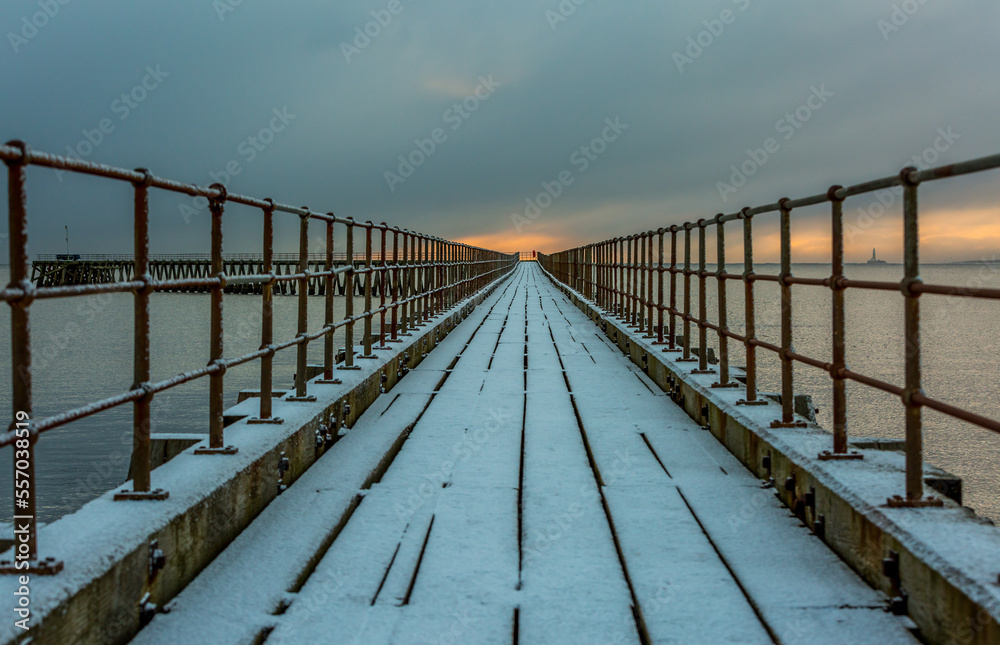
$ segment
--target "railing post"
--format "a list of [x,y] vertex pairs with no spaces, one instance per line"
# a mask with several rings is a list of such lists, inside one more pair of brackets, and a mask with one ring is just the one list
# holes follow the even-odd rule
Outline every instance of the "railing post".
[[664,352],[676,352],[681,351],[676,345],[676,318],[677,313],[676,304],[676,275],[677,269],[676,265],[677,255],[677,233],[679,229],[677,225],[670,226],[671,238],[671,242],[670,265],[669,269],[670,275],[670,293],[669,297],[670,307],[668,343],[668,347],[661,350]]
[[900,172],[903,188],[904,260],[904,276],[899,286],[904,298],[905,384],[901,398],[905,408],[906,468],[905,477],[905,499],[895,495],[888,500],[890,506],[942,506],[942,500],[923,496],[922,408],[916,397],[923,395],[921,380],[921,351],[919,293],[913,290],[913,286],[922,283],[919,273],[919,249],[917,191],[917,183],[911,179],[911,174],[916,172],[917,168],[907,167]]
[[[134,364],[133,390],[148,388],[150,379],[150,322],[149,301],[152,290],[148,285],[151,280],[149,273],[149,229],[148,188],[152,181],[152,176],[146,168],[137,168],[136,172],[144,174],[144,180],[134,183],[134,279],[148,284],[134,292]],[[168,493],[162,490],[151,490],[151,404],[153,395],[147,391],[144,397],[133,401],[133,447],[131,460],[133,476],[133,491],[123,490],[114,495],[115,500],[153,499],[158,500],[167,499]]]
[[597,244],[587,244],[587,300],[593,300],[597,294],[597,268],[596,263],[597,259],[596,255],[597,249]]
[[756,373],[756,355],[755,320],[753,284],[755,278],[753,270],[752,225],[752,216],[749,212],[749,208],[744,208],[739,215],[743,220],[744,242],[744,266],[743,279],[745,286],[745,322],[746,372],[746,398],[737,402],[738,405],[764,405],[768,402],[757,398]]
[[268,198],[268,206],[263,209],[263,238],[262,242],[263,258],[263,273],[270,276],[270,280],[262,284],[262,310],[261,349],[270,349],[261,359],[260,388],[259,417],[248,419],[248,423],[268,423],[281,424],[283,420],[272,415],[273,358],[275,351],[273,347],[273,291],[275,280],[273,265],[273,221],[274,201]]
[[[607,245],[603,242],[596,244],[595,251],[596,272],[595,277],[595,301],[598,307],[602,308],[606,308],[604,303],[605,293],[605,281],[604,274],[606,262],[604,252]],[[539,258],[539,264],[541,263]]]
[[697,223],[699,230],[699,267],[698,271],[699,287],[699,318],[698,322],[699,332],[699,367],[691,372],[694,374],[714,374],[715,370],[709,367],[708,360],[707,337],[707,297],[706,242],[706,229],[708,222],[702,218]]
[[211,186],[218,194],[210,199],[211,223],[211,275],[220,281],[211,288],[210,336],[210,366],[214,365],[218,368],[210,374],[209,433],[209,447],[195,449],[195,454],[234,454],[238,451],[234,446],[224,446],[224,379],[225,367],[223,363],[223,293],[225,285],[225,277],[223,261],[223,214],[227,193],[223,184],[216,183]]
[[678,362],[693,362],[699,360],[691,356],[691,328],[690,324],[691,306],[691,286],[690,282],[691,272],[691,223],[685,223],[683,227],[684,229],[684,267],[683,272],[684,278],[683,317],[683,353],[681,358],[677,359]]
[[308,395],[307,388],[308,343],[306,339],[308,332],[308,288],[309,282],[308,259],[308,231],[310,216],[307,209],[303,214],[299,214],[299,257],[296,272],[302,276],[298,280],[297,303],[297,337],[299,341],[296,350],[295,395],[285,399],[288,401],[315,401],[317,397]]
[[645,322],[646,314],[646,278],[645,274],[646,268],[646,240],[647,234],[644,232],[636,236],[638,264],[636,273],[638,298],[637,305],[638,314],[637,317],[637,330],[639,334],[643,334],[646,330]]
[[792,277],[791,268],[790,211],[787,205],[789,198],[779,200],[780,224],[780,239],[781,269],[779,278],[781,297],[781,355],[782,394],[781,398],[782,418],[772,422],[771,427],[805,427],[805,422],[794,422],[794,394],[792,358],[788,355],[793,351],[792,340],[792,284],[788,280]]
[[727,288],[725,276],[725,235],[723,213],[718,213],[715,218],[717,229],[717,276],[719,325],[719,342],[720,380],[711,386],[717,388],[725,388],[738,387],[739,383],[730,381],[730,370],[728,350],[728,338],[725,333],[729,331],[727,316]]
[[423,315],[423,321],[429,321],[432,317],[433,300],[432,293],[434,282],[434,267],[431,253],[432,241],[431,237],[424,237],[423,249],[424,269],[423,268],[424,280]]
[[450,242],[445,241],[443,244],[443,257],[442,261],[444,266],[443,268],[445,277],[444,306],[446,310],[452,307],[452,293],[453,275],[452,277],[453,268],[451,262],[453,248]]
[[334,228],[335,224],[334,213],[329,212],[325,221],[325,256],[324,263],[326,276],[324,276],[325,291],[324,298],[324,357],[323,362],[324,370],[322,378],[317,380],[316,383],[323,384],[341,384],[342,380],[332,377],[335,366],[334,328],[334,292],[336,283],[334,273]]
[[[31,334],[30,329],[30,299],[8,300],[11,312],[12,417],[9,430],[18,436],[12,466],[12,478],[15,490],[27,490],[25,497],[13,497],[13,521],[23,526],[27,524],[26,558],[18,558],[16,562],[27,559],[30,568],[35,569],[39,566],[37,545],[35,444],[38,440],[31,427],[33,419]],[[19,147],[23,153],[17,160],[5,160],[8,170],[8,221],[10,272],[10,288],[30,289],[29,270],[25,181],[25,158],[28,153],[27,146],[18,140],[6,143]],[[19,573],[14,562],[8,561],[2,564],[2,573]],[[17,488],[18,480],[27,481],[26,488]]]
[[415,305],[416,313],[416,326],[422,326],[426,316],[426,266],[425,257],[426,239],[422,234],[416,236],[415,254],[416,274],[418,289],[416,295]]
[[632,245],[633,235],[628,235],[625,242],[627,251],[625,266],[625,290],[626,298],[624,304],[624,309],[625,313],[624,318],[626,325],[631,326],[634,324],[632,279],[633,273],[632,269],[633,265],[633,243]]
[[354,327],[355,323],[354,318],[354,228],[355,224],[352,218],[347,218],[345,239],[347,266],[345,274],[345,318],[347,322],[345,326],[345,354],[344,363],[337,368],[342,370],[356,370],[361,368],[354,364]]
[[658,277],[657,282],[658,286],[657,297],[657,339],[653,344],[660,345],[664,345],[664,286],[664,240],[665,228],[659,228],[657,232],[658,238],[657,271],[656,272]]
[[392,260],[392,294],[391,321],[391,338],[390,342],[398,342],[398,312],[400,293],[400,271],[398,267],[399,262],[398,241],[399,229],[394,226],[393,231]]
[[323,381],[334,382],[333,372],[335,361],[335,352],[333,332],[334,318],[334,295],[335,283],[333,253],[334,255],[334,230],[335,222],[333,213],[328,213],[329,219],[325,222],[326,236],[325,270],[327,274],[325,278],[324,326],[328,329],[324,336],[324,372]]
[[398,264],[402,267],[400,270],[400,280],[401,308],[400,321],[401,327],[399,336],[407,336],[411,335],[407,331],[409,327],[409,290],[410,280],[408,263],[409,263],[408,249],[409,235],[407,231],[401,231],[402,239],[401,255]]
[[618,283],[617,288],[619,296],[618,310],[617,315],[622,321],[627,323],[627,311],[625,305],[627,292],[625,274],[626,269],[625,258],[625,247],[626,241],[624,237],[619,237],[618,260]]
[[633,235],[629,237],[629,302],[629,326],[635,329],[640,329],[641,310],[639,304],[640,281],[639,278],[639,235]]
[[[133,492],[150,492],[151,480],[150,473],[151,465],[150,411],[152,395],[148,394],[133,403],[133,447],[132,462],[134,470]],[[149,298],[151,289],[145,287],[136,291],[134,297],[134,369],[133,390],[148,385],[150,377],[150,335]],[[152,178],[147,169],[135,169],[145,175],[145,181],[135,184],[134,225],[134,279],[149,283],[148,187]]]
[[367,221],[365,225],[366,234],[365,241],[365,271],[364,290],[365,306],[364,322],[363,355],[359,358],[376,358],[372,350],[372,320],[373,316],[372,311],[372,244],[373,226],[371,221]]
[[445,292],[446,282],[444,258],[444,250],[445,246],[443,240],[439,239],[435,241],[435,257],[437,293],[435,297],[437,312],[439,314],[445,311]]
[[388,226],[386,222],[382,222],[380,226],[380,262],[379,277],[380,305],[380,323],[379,344],[378,349],[388,349],[386,334],[386,321],[387,317],[386,296],[386,290],[388,267],[386,258],[387,250],[387,238]]
[[817,457],[822,460],[837,459],[860,459],[864,456],[856,451],[848,451],[846,414],[847,410],[845,379],[843,374],[846,369],[845,330],[846,325],[845,308],[843,225],[843,198],[838,196],[838,191],[843,187],[836,185],[828,189],[828,197],[831,202],[832,273],[830,283],[832,294],[832,362],[830,371],[833,382],[833,451],[823,451]]
[[655,231],[650,231],[645,234],[647,245],[647,257],[648,261],[645,263],[646,277],[646,316],[647,322],[645,338],[654,338],[653,328],[654,324],[654,317],[653,313],[654,309],[653,288],[654,280],[653,257],[653,239],[655,235]]
[[606,311],[611,312],[611,242],[605,242],[601,247],[601,306]]
[[410,300],[409,321],[408,321],[410,329],[416,329],[418,317],[417,310],[418,305],[417,300],[417,295],[419,291],[418,277],[416,271],[416,250],[418,243],[418,236],[414,233],[410,233],[410,256],[408,260],[408,300]]

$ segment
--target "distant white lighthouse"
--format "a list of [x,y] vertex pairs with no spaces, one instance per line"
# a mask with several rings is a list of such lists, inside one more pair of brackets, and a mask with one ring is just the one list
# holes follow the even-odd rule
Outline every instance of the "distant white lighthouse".
[[872,265],[877,265],[886,264],[885,260],[877,259],[876,252],[875,248],[873,248],[872,258],[867,261],[867,264]]

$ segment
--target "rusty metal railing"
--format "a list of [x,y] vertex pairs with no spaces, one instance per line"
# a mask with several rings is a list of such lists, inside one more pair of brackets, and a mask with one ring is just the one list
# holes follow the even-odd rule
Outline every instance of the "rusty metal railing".
[[[36,485],[34,447],[40,435],[55,428],[130,402],[133,406],[133,488],[115,495],[116,500],[165,499],[169,492],[151,487],[150,426],[152,400],[159,393],[205,376],[210,379],[209,444],[195,454],[234,454],[237,448],[225,444],[223,417],[225,374],[228,368],[260,360],[260,413],[249,422],[282,424],[272,411],[272,359],[278,351],[296,347],[297,367],[292,401],[316,400],[307,393],[307,343],[324,338],[323,381],[336,383],[333,370],[358,369],[355,358],[374,358],[373,349],[382,349],[421,324],[481,290],[514,268],[517,257],[395,227],[342,217],[228,192],[221,183],[206,187],[160,178],[145,169],[127,170],[34,151],[18,140],[0,146],[0,157],[8,168],[10,284],[0,291],[0,299],[11,307],[13,420],[8,431],[0,434],[0,447],[14,447],[14,522],[27,528],[15,547],[16,563],[0,568],[0,573],[55,573],[62,565],[50,558],[39,560],[35,521]],[[128,257],[135,265],[134,280],[52,287],[35,287],[29,280],[26,178],[28,166],[44,167],[128,182],[134,186],[134,253]],[[33,301],[109,293],[131,293],[134,297],[134,381],[130,390],[37,421],[33,416],[30,310]],[[153,281],[149,273],[149,191],[153,189],[208,198],[210,207],[212,272],[209,277]],[[152,293],[180,287],[206,287],[211,290],[210,353],[208,365],[153,383],[150,378],[150,300]],[[263,221],[262,274],[227,276],[223,270],[223,225],[225,205],[231,203],[259,209]],[[261,285],[262,325],[260,349],[241,356],[225,358],[223,343],[223,290],[228,283]],[[278,276],[273,269],[274,217],[278,212],[299,218],[298,273]],[[279,343],[273,339],[272,300],[274,286],[282,281],[299,281],[296,337]],[[364,277],[364,311],[356,314],[350,288],[346,291],[346,316],[338,322],[333,321],[333,279],[342,272],[350,284],[356,274]],[[324,321],[321,328],[309,331],[306,286],[311,277],[326,279]],[[318,222],[325,226],[324,270],[309,272],[308,223]],[[346,331],[344,362],[335,367],[333,333],[342,327]],[[372,303],[372,281],[375,276],[384,283],[391,279],[391,299],[383,288],[378,307]],[[342,255],[334,256],[335,226],[343,226],[347,248]],[[363,324],[362,356],[356,356],[354,332],[356,324]],[[372,319],[380,316],[379,347],[373,347]],[[381,252],[373,254],[373,239],[377,234]],[[363,238],[363,250],[354,246],[358,231]],[[350,257],[363,260],[363,266],[345,260]],[[335,267],[335,257],[341,257],[345,263]],[[385,249],[391,236],[391,254]]]
[[[135,254],[36,254],[35,259],[40,261],[81,262],[99,262],[103,261],[126,262],[135,262]],[[209,253],[177,253],[175,254],[148,254],[148,261],[176,261],[180,262],[195,261],[210,262],[213,256]],[[223,260],[228,261],[238,260],[257,261],[263,261],[263,255],[255,253],[223,253]],[[272,261],[297,262],[300,258],[299,253],[273,253]],[[308,259],[314,261],[323,261],[326,257],[326,253],[308,253]],[[347,254],[343,252],[334,253],[334,261],[346,261]],[[354,253],[354,262],[363,262],[367,257],[362,253]],[[372,257],[380,260],[381,256],[377,253]]]
[[[708,363],[707,333],[715,331],[719,349],[719,379],[712,387],[740,387],[732,379],[727,342],[731,339],[744,345],[746,357],[745,397],[737,403],[744,405],[764,405],[757,392],[757,347],[776,353],[781,363],[781,417],[772,422],[772,427],[793,427],[804,425],[794,419],[793,366],[797,362],[829,373],[833,390],[833,448],[818,455],[820,459],[860,459],[863,455],[848,449],[846,381],[852,381],[900,397],[904,407],[906,458],[905,495],[889,498],[889,506],[939,506],[941,501],[923,496],[922,408],[926,407],[1000,434],[1000,422],[927,396],[921,387],[920,295],[933,294],[1000,301],[1000,289],[970,286],[960,287],[924,283],[919,274],[919,252],[917,190],[920,183],[1000,168],[1000,154],[946,166],[923,170],[908,166],[895,175],[847,187],[834,185],[825,193],[797,199],[783,198],[774,203],[603,241],[549,255],[538,254],[540,263],[549,274],[651,339],[655,330],[655,344],[665,344],[664,352],[682,352],[678,361],[698,361],[693,373],[714,373]],[[844,240],[843,203],[848,197],[901,186],[903,195],[904,277],[898,282],[847,279],[844,274]],[[848,369],[845,358],[845,290],[862,289],[900,292],[904,301],[905,378],[902,387]],[[805,278],[792,275],[790,222],[793,210],[829,202],[831,209],[831,276],[827,278]],[[806,356],[793,350],[792,285],[820,286],[830,289],[832,300],[831,358],[826,360]],[[756,215],[778,212],[780,230],[780,274],[759,276],[753,269],[753,221]],[[756,338],[754,288],[757,281],[777,282],[780,286],[781,328],[780,346]],[[744,256],[742,273],[729,273],[726,269],[724,224],[742,220]],[[745,286],[744,335],[729,330],[725,280],[741,280]],[[713,273],[706,270],[707,229],[716,227],[717,270]],[[707,318],[707,281],[715,277],[719,319],[714,323]],[[698,313],[691,312],[691,277],[698,278]],[[692,268],[691,237],[698,230],[698,267]],[[698,326],[698,358],[692,357],[690,325]],[[683,306],[678,309],[676,276],[683,276]],[[677,319],[684,324],[682,347],[677,347]],[[669,265],[664,262],[664,238],[669,234]],[[669,275],[669,301],[664,300],[664,275]],[[678,234],[683,235],[683,259],[678,259]]]

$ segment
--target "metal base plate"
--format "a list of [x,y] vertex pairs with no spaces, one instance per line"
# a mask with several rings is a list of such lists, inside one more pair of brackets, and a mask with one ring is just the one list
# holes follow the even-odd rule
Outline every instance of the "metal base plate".
[[115,494],[113,498],[116,501],[131,501],[154,500],[166,500],[169,496],[169,492],[162,489],[156,489],[149,491],[136,491],[122,490]]
[[335,379],[321,379],[313,382],[319,384],[341,384],[343,383],[341,379],[333,378]]
[[887,506],[894,508],[903,508],[910,507],[914,508],[931,507],[944,507],[943,500],[931,497],[925,497],[921,499],[913,500],[907,499],[901,496],[897,495],[887,499]]
[[340,370],[361,370],[360,366],[353,365],[355,366],[338,366],[337,369]]
[[844,453],[835,453],[828,451],[824,451],[819,454],[817,458],[824,461],[829,460],[859,460],[864,458],[863,454],[855,451],[851,451]]
[[661,350],[662,352],[669,353],[677,353],[682,351],[681,349],[677,348],[663,348],[665,349]]
[[698,362],[698,358],[691,357],[693,358],[682,358],[676,359],[675,363],[676,362]]
[[751,406],[762,405],[767,405],[768,401],[763,399],[759,399],[751,401],[742,399],[736,402],[737,405],[747,405]]
[[275,424],[275,425],[283,423],[283,419],[279,417],[262,418],[258,417],[252,417],[245,420],[249,424]]
[[771,422],[770,427],[773,428],[803,428],[808,426],[805,422],[785,422],[777,420]]
[[298,402],[313,402],[317,401],[317,397],[313,395],[306,395],[308,396],[298,397],[294,396],[283,399],[283,401]]
[[194,455],[210,455],[223,454],[227,455],[236,454],[239,450],[233,446],[226,446],[219,448],[213,448],[207,447],[199,448],[194,451]]
[[710,385],[710,387],[715,388],[735,388],[740,387],[740,383],[732,382],[726,383],[724,384],[720,382],[717,382]]
[[58,573],[64,568],[64,563],[51,557],[41,560],[35,560],[29,561],[28,567],[19,569],[15,567],[15,562],[10,560],[0,560],[0,575],[8,574],[13,575],[24,575],[28,574],[41,575],[53,575]]
[[356,360],[357,359],[376,359],[379,357],[378,356],[374,354],[369,354],[371,355],[355,355]]
[[699,375],[710,374],[714,374],[717,372],[713,369],[710,368],[705,370],[695,369],[690,371],[691,374]]

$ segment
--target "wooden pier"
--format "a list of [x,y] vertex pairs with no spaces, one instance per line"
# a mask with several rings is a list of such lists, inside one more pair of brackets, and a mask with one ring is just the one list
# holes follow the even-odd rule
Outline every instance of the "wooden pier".
[[[50,255],[38,255],[32,263],[31,281],[37,287],[48,287],[129,281],[134,279],[134,256],[130,254],[56,254]],[[155,280],[178,280],[210,277],[211,271],[211,256],[207,254],[173,254],[169,255],[151,255],[149,263],[151,277]],[[263,256],[256,254],[226,254],[223,258],[223,270],[228,277],[265,274]],[[284,254],[274,254],[272,263],[276,276],[298,274],[299,254]],[[230,284],[225,287],[225,293],[248,294],[261,294],[261,284]],[[324,296],[326,292],[326,280],[322,276],[309,279],[308,295]],[[325,270],[325,254],[309,254],[306,265],[311,273]],[[274,293],[280,295],[296,295],[298,282],[294,281],[282,281],[275,284]],[[354,275],[352,292],[357,296],[365,295],[363,275]],[[346,274],[335,275],[335,295],[345,295]],[[373,296],[382,296],[381,272],[373,275],[372,290]],[[207,287],[181,287],[176,292],[205,293],[211,290]],[[335,254],[334,266],[344,266],[347,262],[346,253]],[[387,271],[385,285],[388,294],[392,288],[392,273]],[[364,255],[354,257],[354,264],[358,269],[364,266]]]

